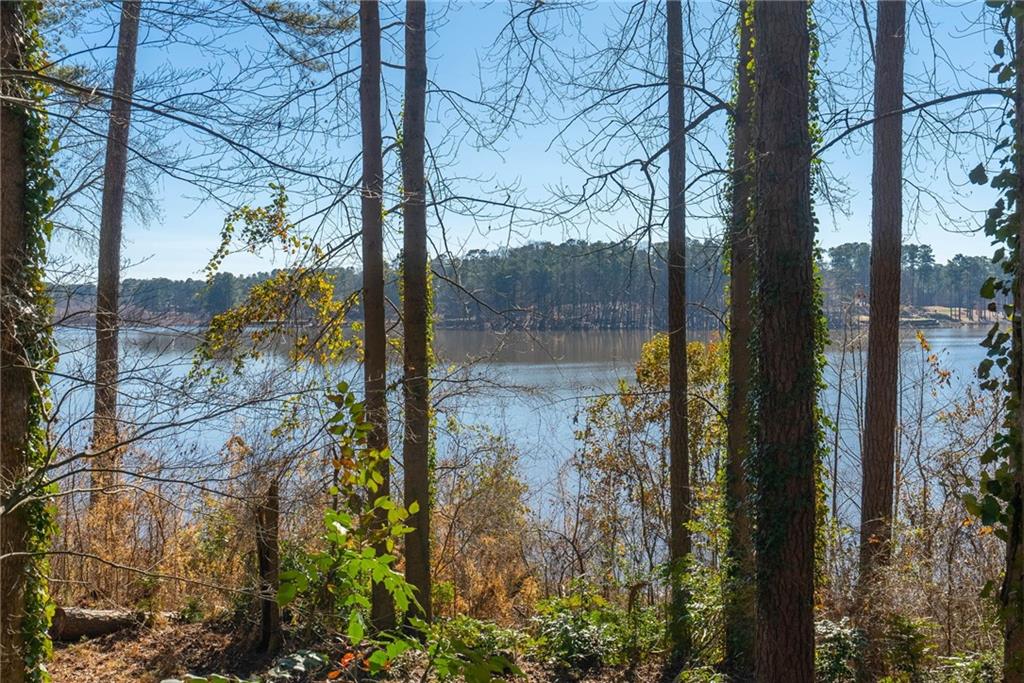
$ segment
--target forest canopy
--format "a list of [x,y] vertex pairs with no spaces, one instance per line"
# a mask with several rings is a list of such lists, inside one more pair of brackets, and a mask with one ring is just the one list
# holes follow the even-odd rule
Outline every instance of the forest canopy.
[[[662,254],[666,245],[655,245],[650,260],[646,250],[613,243],[571,241],[560,244],[540,243],[491,251],[475,249],[460,257],[438,257],[430,267],[439,274],[434,296],[435,324],[448,328],[560,330],[587,329],[665,329],[666,324],[667,279]],[[908,317],[932,317],[934,325],[985,317],[988,304],[977,284],[1002,272],[989,256],[954,255],[947,263],[937,263],[930,245],[904,244],[903,250],[901,303]],[[271,279],[272,273],[258,272],[248,276],[219,271],[210,283],[200,279],[126,278],[120,283],[125,306],[134,310],[137,324],[200,323],[242,302],[253,285]],[[823,310],[832,326],[841,326],[853,313],[866,316],[870,262],[870,243],[846,243],[822,251],[817,265],[822,278]],[[688,241],[687,288],[691,298],[690,329],[725,331],[722,318],[700,309],[725,310],[728,282],[721,241]],[[94,304],[95,286],[87,283],[54,286],[52,293],[66,324],[82,324]],[[334,279],[336,296],[342,300],[361,288],[362,273],[357,267],[327,270]],[[391,300],[397,300],[400,262],[387,264],[386,292]],[[350,317],[359,320],[362,311],[354,309]]]

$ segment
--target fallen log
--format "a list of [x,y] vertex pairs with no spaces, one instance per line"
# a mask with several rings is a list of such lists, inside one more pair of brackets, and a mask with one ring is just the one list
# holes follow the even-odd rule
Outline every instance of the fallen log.
[[110,610],[64,607],[57,607],[55,612],[50,630],[51,638],[58,641],[75,641],[83,638],[92,638],[116,632],[149,621],[152,616],[144,612],[125,610]]

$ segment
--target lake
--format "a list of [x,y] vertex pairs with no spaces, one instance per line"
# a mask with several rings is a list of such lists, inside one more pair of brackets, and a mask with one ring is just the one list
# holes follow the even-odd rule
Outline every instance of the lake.
[[[461,423],[482,425],[510,440],[519,450],[524,477],[538,488],[549,482],[575,447],[576,416],[592,397],[615,390],[619,378],[631,376],[642,345],[651,335],[646,331],[587,331],[501,334],[482,331],[437,330],[434,347],[438,358],[434,387],[443,415],[456,415]],[[197,336],[181,330],[147,329],[122,332],[123,411],[134,416],[140,429],[156,426],[144,439],[151,444],[173,440],[175,456],[212,461],[233,433],[277,450],[308,443],[316,429],[301,430],[289,441],[277,444],[267,436],[293,394],[303,397],[317,410],[323,394],[336,380],[344,379],[357,388],[362,382],[359,366],[351,362],[332,367],[329,379],[321,367],[283,374],[281,358],[272,354],[251,363],[242,375],[215,389],[201,382],[183,390]],[[932,351],[924,352],[913,330],[904,331],[901,390],[902,411],[909,422],[919,416],[931,424],[970,381],[985,351],[978,345],[986,329],[964,327],[925,330]],[[839,446],[842,508],[857,504],[858,444],[867,329],[848,334],[843,354],[843,331],[833,330],[825,379],[828,385],[821,398],[823,409],[840,424],[838,435],[830,434],[830,446]],[[83,449],[88,442],[91,404],[92,330],[60,329],[57,340],[62,353],[53,384],[58,410],[57,432],[62,445]],[[948,386],[940,387],[927,356],[935,353],[935,363],[951,373]],[[941,438],[931,429],[904,431],[903,440],[914,439]],[[438,448],[445,449],[447,436],[441,428]],[[317,421],[304,412],[305,428]],[[391,366],[396,372],[400,365],[396,357]]]

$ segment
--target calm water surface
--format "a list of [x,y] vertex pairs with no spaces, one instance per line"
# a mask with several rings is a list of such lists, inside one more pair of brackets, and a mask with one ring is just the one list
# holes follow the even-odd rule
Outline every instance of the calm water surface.
[[[503,425],[512,439],[522,447],[533,475],[543,475],[575,448],[575,418],[592,396],[614,391],[620,378],[630,378],[643,344],[651,337],[647,331],[611,331],[525,334],[519,333],[497,340],[492,333],[445,331],[438,333],[438,355],[456,362],[479,358],[496,386],[465,402],[461,409],[469,419],[489,424]],[[979,343],[988,329],[980,326],[923,330],[931,351],[924,351],[914,329],[902,332],[901,406],[908,418],[921,412],[932,421],[965,386],[974,381],[975,369],[986,353]],[[840,450],[847,470],[857,465],[866,350],[866,329],[844,333],[840,330],[832,331],[824,376],[827,386],[820,397],[827,415],[838,418]],[[933,353],[935,366],[951,373],[948,385],[939,390],[932,365],[927,360]],[[525,390],[518,393],[500,390],[498,386],[515,386]],[[690,333],[690,339],[702,338],[699,333]]]
[[[484,425],[511,440],[520,449],[524,474],[534,482],[548,481],[577,445],[574,436],[577,417],[589,398],[614,390],[619,379],[631,377],[643,343],[651,337],[647,331],[595,331],[499,334],[480,331],[437,330],[435,347],[438,363],[435,385],[444,412],[457,415],[461,423]],[[176,331],[156,332],[149,330],[123,332],[124,359],[122,365],[126,409],[138,413],[140,422],[172,409],[161,405],[160,392],[188,373],[196,337]],[[904,333],[902,394],[905,411],[910,410],[924,385],[929,388],[925,401],[933,419],[948,395],[973,380],[974,370],[985,351],[978,345],[986,329],[964,327],[924,331],[941,367],[952,372],[951,387],[942,396],[931,392],[934,376],[913,330]],[[827,414],[840,416],[840,447],[846,461],[856,457],[866,339],[848,335],[846,354],[841,353],[842,331],[833,331],[825,378],[828,386],[821,399]],[[68,440],[87,439],[92,359],[91,330],[64,330],[57,335],[62,354],[54,384],[62,413],[60,423]],[[192,441],[195,449],[216,452],[243,423],[267,416],[266,406],[261,414],[250,409],[201,421],[176,435]],[[350,363],[335,368],[336,376],[360,386],[359,367]],[[272,357],[255,363],[252,372],[269,372],[277,362]],[[438,444],[444,449],[447,436],[441,434]],[[843,466],[848,470],[856,464],[851,461]]]

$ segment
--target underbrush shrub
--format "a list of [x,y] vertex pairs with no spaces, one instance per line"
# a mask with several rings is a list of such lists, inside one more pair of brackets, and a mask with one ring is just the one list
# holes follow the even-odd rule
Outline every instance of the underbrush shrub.
[[[123,454],[124,467],[143,476],[124,475],[123,485],[91,502],[83,495],[62,495],[57,502],[61,534],[54,540],[57,553],[52,565],[58,603],[65,605],[126,608],[147,611],[184,611],[191,600],[202,604],[207,615],[231,609],[234,594],[251,586],[253,535],[252,526],[245,502],[249,496],[242,473],[251,454],[241,439],[232,437],[221,452],[225,468],[231,475],[220,496],[208,491],[200,493],[179,481],[181,475],[159,461],[173,457],[166,452],[130,449]],[[72,477],[67,486],[72,490],[83,485]]]
[[998,652],[983,652],[981,653],[962,653],[947,657],[940,658],[938,667],[939,679],[946,683],[997,683],[1002,680],[1002,654]]
[[909,683],[922,683],[930,678],[936,662],[933,634],[936,625],[928,620],[912,618],[897,614],[889,618],[885,635],[885,660],[891,675],[891,680]]
[[467,426],[450,419],[446,427],[450,442],[438,463],[435,487],[434,525],[439,531],[432,562],[435,581],[432,594],[436,614],[452,617],[463,614],[508,625],[516,622],[523,613],[528,613],[539,596],[535,570],[528,558],[532,551],[528,539],[535,534],[527,506],[529,489],[522,476],[518,452],[508,440],[483,428]]
[[532,620],[532,656],[543,664],[557,670],[584,672],[607,666],[634,665],[658,649],[662,643],[664,632],[664,620],[655,608],[641,608],[627,609],[614,604],[586,587],[565,597],[547,599],[538,603],[537,614]]
[[455,680],[465,683],[488,683],[506,678],[522,677],[523,673],[517,664],[517,657],[530,639],[526,634],[516,630],[502,627],[492,622],[483,621],[467,616],[457,616],[450,619],[443,619],[426,629],[426,646],[423,650],[429,664],[429,669],[437,673],[437,678],[443,681]]
[[300,683],[321,679],[329,670],[329,661],[321,654],[307,650],[302,650],[276,659],[272,667],[258,677],[240,678],[234,675],[210,674],[202,676],[187,674],[182,678],[165,679],[160,683]]
[[857,680],[857,673],[865,645],[864,634],[846,618],[836,621],[822,619],[815,623],[816,644],[815,663],[817,679],[820,683],[852,683]]
[[683,578],[690,597],[688,605],[691,627],[691,643],[694,661],[698,665],[712,666],[724,659],[724,629],[725,591],[724,574],[715,568],[694,562]]
[[593,623],[584,612],[555,609],[543,613],[534,618],[535,645],[533,655],[544,664],[553,668],[582,672],[590,671],[606,664],[611,659],[613,647],[611,636],[602,625]]
[[202,621],[206,615],[204,607],[202,603],[198,598],[193,597],[186,600],[185,604],[178,613],[178,619],[185,623],[198,623]]
[[442,620],[435,628],[438,635],[460,643],[489,656],[502,656],[514,658],[524,651],[529,642],[529,636],[524,632],[511,628],[505,628],[494,623],[477,619],[464,615],[459,615],[449,619]]
[[673,681],[673,683],[728,683],[729,679],[722,673],[709,666],[708,665],[682,671]]
[[[997,652],[965,653],[944,657],[936,656],[935,625],[931,620],[895,615],[888,619],[884,632],[884,648],[883,657],[887,675],[879,683],[915,683],[927,681],[940,681],[944,683],[994,683],[1001,680],[1001,655]],[[816,679],[821,683],[855,683],[867,643],[863,631],[855,627],[849,619],[844,617],[838,621],[823,619],[816,622]]]
[[939,658],[939,663],[937,669],[938,679],[946,683],[997,683],[1002,680],[1002,654],[998,652],[983,652],[979,653],[960,653],[952,656]]
[[[51,571],[54,582],[53,596],[59,604],[105,608],[117,607],[148,611],[178,608],[180,596],[188,591],[181,582],[158,581],[157,574],[181,575],[177,562],[180,558],[178,541],[185,522],[183,513],[172,503],[181,493],[180,487],[171,484],[128,479],[124,486],[98,496],[94,499],[68,492],[81,485],[73,477],[57,503],[59,534],[53,541],[56,554],[51,562]],[[134,452],[124,455],[126,461],[146,463],[145,458]]]

